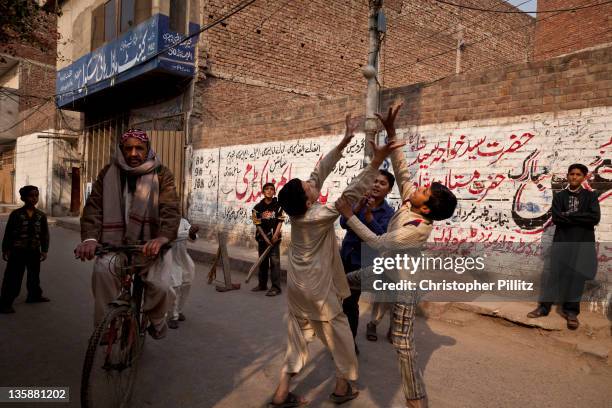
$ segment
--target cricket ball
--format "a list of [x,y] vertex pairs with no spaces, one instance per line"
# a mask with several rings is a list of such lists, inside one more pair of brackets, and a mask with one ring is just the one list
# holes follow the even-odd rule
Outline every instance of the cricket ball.
[[377,72],[376,73],[376,68],[370,65],[367,65],[362,68],[362,73],[366,79],[370,79],[375,77]]

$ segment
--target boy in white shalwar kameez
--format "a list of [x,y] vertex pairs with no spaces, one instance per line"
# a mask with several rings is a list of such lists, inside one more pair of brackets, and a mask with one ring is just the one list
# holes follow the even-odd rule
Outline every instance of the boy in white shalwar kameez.
[[[306,363],[309,342],[315,337],[319,338],[331,352],[336,368],[336,386],[330,398],[334,403],[341,403],[355,398],[359,392],[353,391],[348,381],[356,381],[358,374],[357,359],[352,335],[346,315],[342,312],[342,299],[349,296],[350,292],[340,257],[334,226],[339,214],[332,203],[318,204],[319,193],[324,182],[342,156],[342,151],[352,139],[357,123],[346,117],[346,133],[341,142],[322,158],[307,181],[292,178],[279,193],[279,202],[291,219],[291,242],[288,254],[287,277],[288,325],[288,340],[286,356],[279,383],[271,403],[271,407],[293,407],[306,403],[302,398],[289,392],[290,378],[299,373]],[[374,154],[372,161],[346,189],[343,194],[355,201],[361,198],[378,174],[378,168],[393,149],[400,148],[404,144],[396,142],[382,147],[373,146]]]
[[187,239],[194,241],[197,237],[198,226],[191,226],[185,218],[181,218],[176,240],[174,242],[172,246],[171,253],[173,264],[171,276],[172,287],[176,295],[170,311],[169,312],[170,318],[168,324],[169,329],[178,329],[178,321],[184,321],[185,317],[183,311],[191,286],[195,273],[195,265],[187,251]]

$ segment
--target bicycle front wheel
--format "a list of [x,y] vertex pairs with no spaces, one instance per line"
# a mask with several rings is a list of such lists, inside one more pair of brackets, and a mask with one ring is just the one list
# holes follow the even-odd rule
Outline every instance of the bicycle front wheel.
[[81,405],[85,408],[123,408],[129,406],[138,366],[138,362],[142,349],[144,334],[140,332],[139,323],[133,309],[128,306],[112,306],[104,320],[95,330],[90,339],[83,367],[81,383]]

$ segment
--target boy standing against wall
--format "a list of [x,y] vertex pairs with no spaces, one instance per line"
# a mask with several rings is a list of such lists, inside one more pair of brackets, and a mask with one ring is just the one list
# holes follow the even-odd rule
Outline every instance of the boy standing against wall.
[[580,326],[577,317],[580,312],[580,301],[586,280],[594,279],[597,271],[597,258],[595,244],[595,227],[600,221],[600,209],[597,192],[585,190],[582,185],[588,173],[588,168],[582,164],[573,164],[569,166],[567,177],[568,187],[553,196],[552,211],[552,220],[556,227],[553,239],[551,266],[550,274],[544,277],[543,288],[543,297],[537,308],[528,314],[528,318],[536,318],[548,315],[554,300],[562,304],[561,314],[566,318],[568,329],[575,330]]
[[46,214],[36,208],[39,197],[39,191],[36,186],[26,185],[19,190],[21,200],[24,202],[24,206],[11,212],[6,226],[4,238],[2,242],[2,250],[3,258],[7,263],[2,285],[0,300],[0,313],[16,313],[12,306],[14,300],[20,293],[24,273],[27,268],[27,288],[28,294],[26,303],[50,302],[49,298],[42,296],[40,285],[40,263],[46,259],[49,245],[49,232]]
[[[252,214],[253,223],[256,227],[256,239],[258,243],[258,253],[260,258],[271,245],[269,253],[260,265],[259,270],[259,281],[258,286],[254,287],[251,291],[263,291],[268,290],[265,296],[275,296],[281,294],[280,273],[280,253],[281,229],[285,218],[281,207],[275,195],[275,187],[273,183],[265,183],[262,189],[264,197],[253,209]],[[270,271],[271,288],[267,290],[268,271]]]

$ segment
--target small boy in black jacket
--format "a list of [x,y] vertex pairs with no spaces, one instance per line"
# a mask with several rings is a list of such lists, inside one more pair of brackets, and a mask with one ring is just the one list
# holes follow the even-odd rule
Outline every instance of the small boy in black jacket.
[[569,183],[567,187],[554,195],[552,207],[552,220],[556,227],[553,240],[553,247],[551,253],[551,267],[549,276],[544,276],[543,287],[543,294],[537,308],[527,315],[531,318],[535,318],[548,315],[552,304],[556,301],[562,304],[562,315],[567,319],[567,327],[572,330],[577,330],[579,323],[577,316],[580,312],[580,303],[585,281],[595,278],[597,270],[597,258],[595,244],[595,232],[594,227],[600,222],[600,209],[597,192],[585,190],[582,185],[588,173],[588,168],[582,164],[572,164],[568,170],[567,179]]
[[254,208],[252,212],[252,217],[253,223],[256,227],[256,239],[258,243],[258,254],[261,257],[268,247],[272,246],[271,250],[260,265],[259,272],[259,284],[251,290],[255,291],[267,291],[268,271],[270,271],[271,288],[266,293],[267,296],[275,296],[281,293],[280,276],[280,250],[281,230],[284,219],[284,214],[275,195],[275,187],[273,183],[265,183],[262,189],[264,197]]
[[0,313],[14,313],[15,311],[12,306],[14,299],[19,295],[24,273],[27,267],[27,288],[28,294],[26,302],[31,303],[47,302],[51,300],[42,295],[42,290],[40,286],[40,263],[46,259],[49,245],[49,230],[46,215],[43,211],[36,209],[39,197],[39,190],[36,186],[26,185],[19,190],[21,200],[25,203],[23,207],[15,210],[10,214],[2,243],[2,255],[7,264],[2,284],[0,299]]

